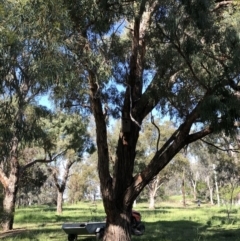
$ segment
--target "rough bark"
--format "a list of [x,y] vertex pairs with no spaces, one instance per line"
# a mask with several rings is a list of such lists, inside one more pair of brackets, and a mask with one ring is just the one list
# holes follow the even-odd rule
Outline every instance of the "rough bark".
[[131,220],[130,218],[131,216],[130,212],[121,212],[117,210],[114,210],[116,211],[111,214],[113,215],[108,215],[108,219],[111,219],[111,221],[106,220],[108,221],[103,240],[103,241],[107,241],[111,240],[118,241],[130,241],[131,239],[131,229],[130,224]]
[[2,226],[4,231],[7,231],[13,229],[13,226],[15,209],[16,195],[17,195],[19,178],[19,165],[16,157],[14,155],[11,159],[11,171],[9,177],[10,178],[4,178],[5,181],[4,186],[4,192],[3,209]]
[[8,190],[8,192],[5,196],[3,202],[3,212],[2,223],[3,231],[8,231],[13,229],[14,216],[15,210],[16,191],[12,190],[13,191]]

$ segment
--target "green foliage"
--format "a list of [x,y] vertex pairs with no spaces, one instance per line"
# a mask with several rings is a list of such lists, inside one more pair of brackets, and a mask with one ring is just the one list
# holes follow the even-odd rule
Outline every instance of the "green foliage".
[[[20,180],[18,185],[19,189],[17,197],[17,203],[22,206],[31,204],[35,202],[35,203],[39,203],[39,196],[41,187],[43,186],[46,181],[48,177],[48,172],[43,167],[38,165],[38,166],[35,165],[25,170],[20,177]],[[33,150],[29,150],[28,149],[28,154],[32,155],[29,152],[34,151]]]
[[50,139],[53,145],[52,147],[55,153],[57,153],[65,150],[72,149],[76,152],[78,156],[82,156],[83,153],[92,149],[92,143],[90,140],[86,130],[87,126],[87,122],[77,114],[66,114],[62,112],[56,112],[54,116],[50,122],[48,119],[43,120],[45,127],[45,131],[47,135]]
[[198,181],[197,183],[197,187],[198,197],[199,198],[202,200],[206,200],[206,196],[208,188],[206,183],[202,181]]
[[97,194],[98,196],[99,194],[99,180],[97,171],[97,167],[96,152],[92,153],[85,162],[77,163],[72,171],[72,173],[69,179],[67,187],[68,202],[71,203],[76,203],[81,200],[94,200]]

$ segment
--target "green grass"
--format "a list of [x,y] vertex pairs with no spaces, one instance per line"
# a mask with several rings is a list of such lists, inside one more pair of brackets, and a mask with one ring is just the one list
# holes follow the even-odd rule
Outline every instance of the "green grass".
[[[176,201],[175,203],[171,201],[167,203],[160,203],[155,210],[148,210],[147,203],[139,203],[134,209],[140,211],[142,215],[142,219],[146,227],[146,231],[144,235],[140,237],[133,236],[132,241],[222,241],[240,241],[240,210],[234,209],[230,219],[227,219],[227,214],[223,208],[212,207],[206,204],[199,208],[194,204],[189,202],[188,207],[182,208],[180,202]],[[61,228],[62,224],[66,222],[97,221],[104,220],[105,216],[101,202],[94,204],[86,202],[82,202],[76,205],[65,205],[64,210],[62,215],[56,215],[55,207],[39,206],[21,208],[16,210],[14,228],[13,232],[7,233],[0,233],[0,239],[4,241],[67,241],[67,236]],[[94,236],[90,237],[78,236],[78,240],[96,240]]]

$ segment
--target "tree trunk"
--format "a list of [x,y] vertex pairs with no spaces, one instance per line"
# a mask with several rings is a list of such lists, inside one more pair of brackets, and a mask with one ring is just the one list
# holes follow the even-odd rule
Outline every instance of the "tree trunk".
[[110,222],[107,222],[107,226],[105,230],[105,234],[103,240],[104,241],[131,241],[131,217],[130,212],[120,212],[116,211],[112,213],[114,214],[109,214],[108,217],[109,220],[110,218]]
[[196,192],[197,181],[196,183],[193,179],[192,181],[193,191],[193,197],[196,202],[197,198],[197,190]]
[[58,190],[57,199],[57,214],[62,214],[62,210],[63,200],[63,192],[62,192]]
[[182,201],[184,208],[186,206],[186,202],[185,191],[185,181],[183,176],[182,181]]
[[217,173],[214,169],[215,186],[216,188],[217,201],[219,208],[220,206],[220,199],[218,186],[217,177]]
[[12,188],[10,186],[5,192],[5,194],[3,202],[3,209],[2,226],[4,231],[8,231],[13,229],[14,216],[15,210],[15,206],[17,190],[16,187]]
[[153,194],[150,194],[149,197],[149,209],[155,209],[155,199]]
[[213,199],[213,188],[211,188],[209,189],[210,201],[211,205],[213,205],[214,204]]
[[2,222],[2,226],[4,231],[12,230],[13,228],[14,217],[15,209],[16,198],[18,189],[19,175],[19,165],[17,157],[13,155],[10,161],[11,165],[11,169],[10,174],[8,179],[3,173],[1,169],[1,173],[0,178],[3,184],[4,188],[3,213]]

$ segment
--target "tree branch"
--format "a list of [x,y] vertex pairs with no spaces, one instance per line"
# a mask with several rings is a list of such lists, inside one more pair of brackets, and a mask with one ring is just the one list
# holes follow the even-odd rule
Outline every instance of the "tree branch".
[[206,136],[212,133],[213,131],[214,130],[210,127],[206,127],[206,128],[200,131],[189,135],[186,140],[186,145],[187,145]]
[[156,147],[156,151],[158,151],[159,144],[160,138],[160,131],[159,127],[155,124],[153,115],[152,114],[151,112],[151,123],[154,125],[158,132],[158,137]]
[[42,159],[37,159],[30,162],[21,167],[21,172],[23,172],[28,168],[32,166],[36,163],[49,163],[54,161],[60,156],[62,155],[67,151],[65,150],[63,151],[62,152],[58,154],[53,157],[51,156],[53,155],[49,154],[49,159],[46,158]]
[[231,4],[235,4],[233,3],[237,4],[236,1],[221,1],[223,2],[218,2],[215,7],[212,11],[213,12],[224,6]]
[[226,148],[222,148],[214,144],[209,142],[202,139],[200,139],[201,141],[208,145],[212,146],[217,149],[225,152],[229,152],[230,151],[239,153],[239,149],[228,148],[224,149]]

